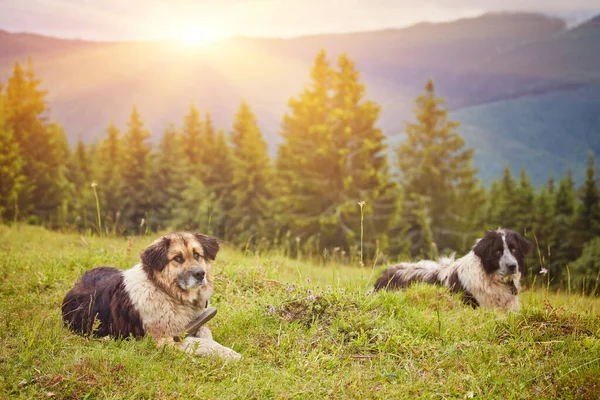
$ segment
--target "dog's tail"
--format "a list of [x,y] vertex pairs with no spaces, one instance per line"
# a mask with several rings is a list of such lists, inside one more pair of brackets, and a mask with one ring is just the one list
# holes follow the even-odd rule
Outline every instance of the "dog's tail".
[[440,284],[439,277],[439,272],[442,265],[440,262],[425,260],[417,263],[401,263],[385,270],[375,283],[374,288],[375,292],[382,289],[396,289],[409,287],[413,282],[422,282],[432,284]]

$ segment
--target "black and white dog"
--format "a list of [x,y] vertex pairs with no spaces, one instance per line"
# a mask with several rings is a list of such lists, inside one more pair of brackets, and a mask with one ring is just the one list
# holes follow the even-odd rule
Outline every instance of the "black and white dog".
[[505,229],[491,230],[482,238],[478,240],[470,252],[461,258],[457,259],[453,256],[435,261],[425,260],[415,263],[401,263],[385,270],[375,284],[375,290],[404,288],[408,287],[414,282],[422,282],[446,286],[455,292],[463,292],[465,302],[475,307],[480,306],[486,308],[515,311],[520,308],[518,295],[521,288],[520,280],[522,274],[526,273],[525,257],[532,249],[532,244],[521,235],[513,231]]

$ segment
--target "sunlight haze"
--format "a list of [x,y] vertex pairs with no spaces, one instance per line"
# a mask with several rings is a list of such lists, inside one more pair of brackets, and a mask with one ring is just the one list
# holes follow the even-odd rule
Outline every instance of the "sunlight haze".
[[114,0],[0,0],[0,29],[16,32],[28,32],[67,38],[77,38],[95,40],[150,40],[176,37],[194,43],[235,35],[274,37],[288,37],[312,34],[372,30],[401,27],[424,21],[437,22],[475,16],[487,12],[510,10],[542,12],[576,18],[578,14],[598,9],[598,2],[593,0],[576,0],[568,2],[552,0],[548,1],[532,0],[525,1],[473,0],[436,0],[425,2],[382,0],[244,0],[205,1],[179,0],[120,1]]

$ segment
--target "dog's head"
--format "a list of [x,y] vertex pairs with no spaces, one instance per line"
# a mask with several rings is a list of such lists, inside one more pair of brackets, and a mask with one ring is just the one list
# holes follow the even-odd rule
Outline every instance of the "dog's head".
[[180,299],[194,301],[198,300],[198,294],[202,292],[204,298],[210,297],[213,287],[211,262],[215,259],[220,247],[216,238],[199,233],[177,232],[158,238],[142,251],[140,255],[143,267],[150,280]]
[[509,277],[515,275],[519,272],[522,274],[526,274],[526,266],[525,257],[532,249],[532,244],[519,233],[505,229],[488,231],[486,235],[478,241],[473,248],[473,253],[480,258],[484,269],[487,274],[492,274],[497,273],[504,277]]

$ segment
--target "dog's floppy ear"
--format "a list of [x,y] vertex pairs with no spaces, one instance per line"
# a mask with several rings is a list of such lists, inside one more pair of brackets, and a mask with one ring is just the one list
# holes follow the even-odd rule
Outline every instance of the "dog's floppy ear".
[[523,236],[518,233],[516,233],[517,241],[519,244],[520,249],[524,255],[526,255],[533,251],[534,245],[533,247],[533,243],[528,240]]
[[534,249],[533,243],[528,240],[523,236],[517,232],[513,231],[508,231],[508,234],[512,236],[514,242],[522,256],[516,258],[518,262],[520,272],[524,275],[526,275],[528,271],[527,267],[526,256]]
[[473,252],[481,259],[482,265],[486,273],[490,274],[496,271],[499,267],[497,257],[495,257],[495,253],[498,247],[502,245],[502,240],[499,234],[494,231],[488,231],[484,237],[478,240],[473,248]]
[[219,244],[216,238],[211,236],[206,235],[195,231],[194,235],[198,241],[199,241],[203,248],[205,258],[212,260],[215,260],[217,254],[219,250]]
[[153,242],[141,252],[140,257],[143,264],[145,268],[148,268],[153,271],[162,271],[164,267],[168,264],[168,251],[170,243],[170,238],[163,236]]

